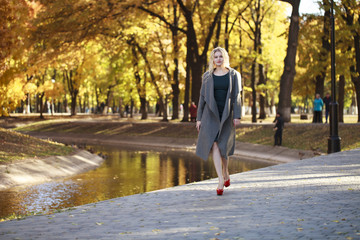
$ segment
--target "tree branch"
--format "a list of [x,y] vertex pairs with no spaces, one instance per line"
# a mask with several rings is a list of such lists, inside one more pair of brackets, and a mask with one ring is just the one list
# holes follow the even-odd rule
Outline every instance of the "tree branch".
[[294,3],[293,0],[279,0],[285,2],[286,2],[292,5],[292,7]]
[[248,4],[243,10],[239,11],[238,15],[237,16],[233,22],[229,31],[229,35],[233,29],[234,26],[237,20],[241,15],[242,17],[242,13],[246,11],[246,9],[250,6],[251,2],[251,0]]
[[[251,25],[249,21],[244,18],[243,17],[241,14],[242,20],[244,20],[246,22],[250,29],[253,34],[255,34],[255,30]],[[242,29],[245,31],[243,28]]]
[[177,2],[179,5],[181,9],[184,13],[190,13],[189,9],[187,9],[187,8],[184,4],[182,0],[177,0]]
[[175,26],[167,21],[164,17],[152,11],[141,6],[138,6],[138,10],[139,9],[149,14],[154,17],[155,17],[159,19],[167,25],[172,29],[176,29],[180,31],[181,32],[186,34],[186,31],[184,29],[180,28],[177,26]]
[[262,16],[263,17],[261,17],[259,22],[260,22],[261,24],[269,10],[273,7],[273,3],[270,7],[265,10]]
[[207,36],[206,39],[203,51],[204,52],[200,55],[203,57],[205,56],[208,50],[210,42],[212,36],[217,23],[221,15],[227,0],[222,0],[222,1],[216,14],[211,25]]

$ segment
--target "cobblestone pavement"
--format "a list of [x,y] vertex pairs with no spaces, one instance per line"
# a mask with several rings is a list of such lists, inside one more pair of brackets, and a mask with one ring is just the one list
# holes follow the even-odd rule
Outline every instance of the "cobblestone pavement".
[[0,239],[247,239],[360,239],[360,149],[344,152],[289,163],[237,174],[231,176],[231,186],[225,190],[223,196],[216,196],[216,179],[184,185],[148,193],[135,195],[81,206],[55,214],[29,217],[23,220],[17,220],[0,223]]

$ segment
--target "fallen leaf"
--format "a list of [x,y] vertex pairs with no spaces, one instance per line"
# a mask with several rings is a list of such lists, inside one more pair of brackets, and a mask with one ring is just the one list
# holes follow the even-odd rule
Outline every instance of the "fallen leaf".
[[220,228],[212,226],[211,225],[210,230],[218,230]]

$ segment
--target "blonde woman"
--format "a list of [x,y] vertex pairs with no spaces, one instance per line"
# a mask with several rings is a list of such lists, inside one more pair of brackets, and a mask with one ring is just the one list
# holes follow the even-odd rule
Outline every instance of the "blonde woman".
[[209,61],[209,69],[203,76],[198,107],[196,127],[199,133],[196,150],[196,154],[206,161],[212,148],[212,154],[215,167],[218,177],[217,195],[223,195],[224,186],[226,187],[230,186],[230,178],[228,168],[228,157],[234,153],[235,143],[235,126],[240,123],[241,115],[241,78],[240,73],[230,67],[229,60],[229,56],[226,50],[220,47],[218,47],[212,50]]

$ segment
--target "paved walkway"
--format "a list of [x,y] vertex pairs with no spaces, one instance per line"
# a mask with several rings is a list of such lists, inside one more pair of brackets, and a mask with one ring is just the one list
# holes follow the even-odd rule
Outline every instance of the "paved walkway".
[[298,161],[237,174],[231,176],[231,186],[225,191],[223,196],[216,196],[216,179],[184,185],[148,193],[119,198],[78,207],[74,209],[50,215],[29,217],[20,221],[11,221],[0,223],[0,239],[247,239],[360,239],[360,149]]

